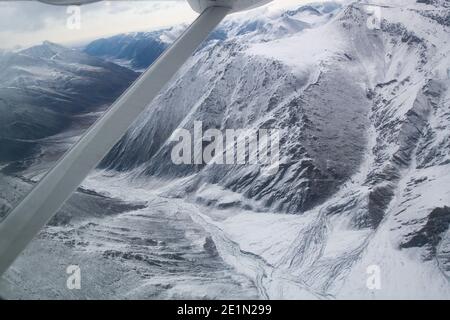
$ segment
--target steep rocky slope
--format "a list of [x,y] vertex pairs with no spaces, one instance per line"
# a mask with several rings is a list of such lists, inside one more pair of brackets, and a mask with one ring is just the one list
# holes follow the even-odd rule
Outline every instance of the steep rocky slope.
[[[449,54],[448,3],[437,1],[425,4],[412,1],[378,2],[369,5],[357,2],[331,12],[303,8],[270,15],[272,24],[249,22],[241,17],[225,23],[229,28],[227,40],[212,43],[198,52],[167,90],[147,111],[147,115],[138,121],[103,163],[106,168],[132,172],[126,174],[136,183],[148,184],[154,179],[168,185],[160,190],[164,196],[185,198],[197,204],[197,213],[210,231],[224,258],[234,254],[229,243],[237,243],[242,250],[261,256],[267,263],[265,288],[269,297],[299,297],[305,289],[319,296],[366,297],[448,297],[450,175],[449,158]],[[235,165],[175,165],[169,160],[174,143],[167,140],[176,128],[193,129],[194,121],[202,121],[205,129],[276,128],[282,131],[280,170],[273,176],[262,175],[261,166]],[[265,236],[271,229],[263,225],[264,215],[253,211],[292,213],[300,216],[291,235],[284,235],[280,216],[269,214],[270,227],[281,231],[278,236],[283,244],[274,251],[273,237]],[[383,283],[381,290],[370,291],[366,286],[366,268],[372,265],[380,266]],[[247,32],[230,31],[237,25],[244,25]],[[304,22],[299,12],[308,12],[308,23]],[[290,275],[293,284],[287,283],[286,274]],[[286,30],[286,20],[294,29]],[[242,263],[233,262],[238,269]]]

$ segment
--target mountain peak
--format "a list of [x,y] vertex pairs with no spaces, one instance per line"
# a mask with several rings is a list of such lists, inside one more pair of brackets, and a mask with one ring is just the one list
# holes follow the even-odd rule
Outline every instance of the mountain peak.
[[20,53],[38,58],[49,59],[54,57],[58,54],[69,51],[71,51],[71,49],[65,47],[59,44],[54,43],[46,40],[42,42],[42,44],[30,47],[26,49],[20,51]]
[[54,46],[64,48],[63,46],[53,42],[46,40],[45,39],[42,43],[43,46],[56,47]]

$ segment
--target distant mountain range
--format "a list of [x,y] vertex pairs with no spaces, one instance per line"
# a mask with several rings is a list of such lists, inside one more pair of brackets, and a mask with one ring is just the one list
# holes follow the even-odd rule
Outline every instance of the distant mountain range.
[[[106,38],[98,39],[86,45],[83,51],[88,54],[94,56],[125,66],[137,71],[142,71],[155,61],[159,56],[176,38],[188,25],[179,25],[179,26],[148,32],[137,32],[122,34]],[[320,18],[325,19],[334,12],[340,6],[334,2],[330,2],[313,6],[306,6],[293,10],[288,11],[274,19],[264,16],[247,18],[243,17],[239,19],[229,19],[219,26],[216,30],[212,32],[203,46],[212,41],[224,41],[231,37],[246,35],[261,37],[267,40],[282,36],[290,33],[294,33],[320,22]]]
[[9,161],[21,159],[35,151],[36,141],[62,131],[73,121],[75,115],[94,111],[111,104],[118,95],[130,85],[137,75],[134,71],[80,52],[49,42],[45,42],[40,45],[16,52],[4,52],[0,57],[0,111],[1,115],[0,120],[0,161]]
[[162,37],[170,30],[165,30],[150,32],[145,32],[119,35],[108,38],[95,40],[89,44],[84,48],[84,52],[92,56],[99,57],[136,70],[142,70],[149,66],[167,47],[171,38],[167,38],[165,42]]

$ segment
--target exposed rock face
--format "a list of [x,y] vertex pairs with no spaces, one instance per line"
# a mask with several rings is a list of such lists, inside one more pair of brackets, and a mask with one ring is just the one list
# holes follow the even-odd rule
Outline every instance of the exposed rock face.
[[436,246],[442,241],[443,237],[448,230],[450,225],[450,207],[435,208],[429,215],[425,224],[422,228],[411,235],[409,237],[407,236],[404,242],[400,244],[400,248],[422,247],[426,246],[429,253],[425,258],[427,259],[431,259],[436,257]]

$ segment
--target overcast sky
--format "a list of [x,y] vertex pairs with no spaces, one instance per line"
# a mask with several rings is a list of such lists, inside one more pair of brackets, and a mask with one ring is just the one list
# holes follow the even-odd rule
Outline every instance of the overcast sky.
[[[45,40],[66,44],[79,43],[97,38],[126,32],[135,31],[149,30],[193,21],[197,15],[184,0],[151,0],[129,1],[106,1],[82,6],[81,11],[79,29],[76,24],[77,19],[72,10],[65,7],[53,6],[31,1],[0,1],[0,48],[9,48],[24,47],[40,43]],[[276,0],[270,6],[275,7],[310,2],[307,0]]]

